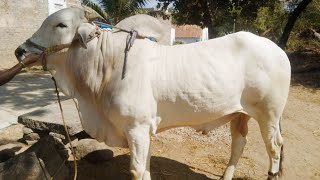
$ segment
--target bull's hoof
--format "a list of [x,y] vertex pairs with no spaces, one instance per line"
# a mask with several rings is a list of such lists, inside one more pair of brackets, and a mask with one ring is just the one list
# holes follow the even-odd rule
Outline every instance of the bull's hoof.
[[231,177],[227,177],[224,175],[219,179],[222,180],[232,180],[232,177],[230,178]]
[[148,171],[143,172],[145,173],[140,173],[136,171],[132,170],[130,171],[132,176],[132,180],[151,180],[150,172]]
[[279,173],[278,172],[276,173],[268,172],[268,176],[267,180],[278,180],[279,178]]

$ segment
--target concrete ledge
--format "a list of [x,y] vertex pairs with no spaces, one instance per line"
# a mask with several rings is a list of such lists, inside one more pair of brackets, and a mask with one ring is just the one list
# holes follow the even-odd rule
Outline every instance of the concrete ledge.
[[[43,131],[48,131],[66,135],[58,103],[49,105],[29,113],[22,115],[18,117],[18,122],[24,125],[29,128],[38,130]],[[83,129],[78,115],[78,112],[72,99],[61,101],[67,127],[71,136],[72,136],[84,130]]]

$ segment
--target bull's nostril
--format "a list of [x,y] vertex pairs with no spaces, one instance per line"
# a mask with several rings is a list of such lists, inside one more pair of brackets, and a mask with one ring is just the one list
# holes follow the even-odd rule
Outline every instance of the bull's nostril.
[[20,57],[25,53],[27,52],[25,50],[21,48],[17,48],[15,51],[15,55],[18,59]]

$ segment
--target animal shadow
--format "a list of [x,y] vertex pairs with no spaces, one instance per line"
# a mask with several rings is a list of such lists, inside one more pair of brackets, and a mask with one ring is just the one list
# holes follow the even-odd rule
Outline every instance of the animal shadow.
[[[131,175],[129,170],[130,162],[130,155],[120,155],[111,159],[111,160],[99,163],[93,163],[86,160],[82,158],[78,163],[78,180],[106,180],[104,179],[113,180],[131,180]],[[208,180],[211,179],[204,174],[194,172],[188,165],[181,163],[177,161],[162,157],[151,157],[151,176],[152,180]],[[69,162],[68,166],[71,172],[72,177],[74,172],[73,166],[73,162]],[[220,177],[216,178],[220,180]]]

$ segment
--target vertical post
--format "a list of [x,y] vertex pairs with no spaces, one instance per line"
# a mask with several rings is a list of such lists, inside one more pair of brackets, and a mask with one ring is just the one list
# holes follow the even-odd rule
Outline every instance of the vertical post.
[[172,46],[174,44],[175,38],[175,29],[173,28],[171,28],[170,39],[170,45]]
[[233,21],[234,19],[233,26],[233,33],[235,33],[236,29],[236,19],[234,17]]
[[202,35],[201,40],[204,41],[208,40],[209,39],[208,32],[208,28],[204,28],[202,31]]

